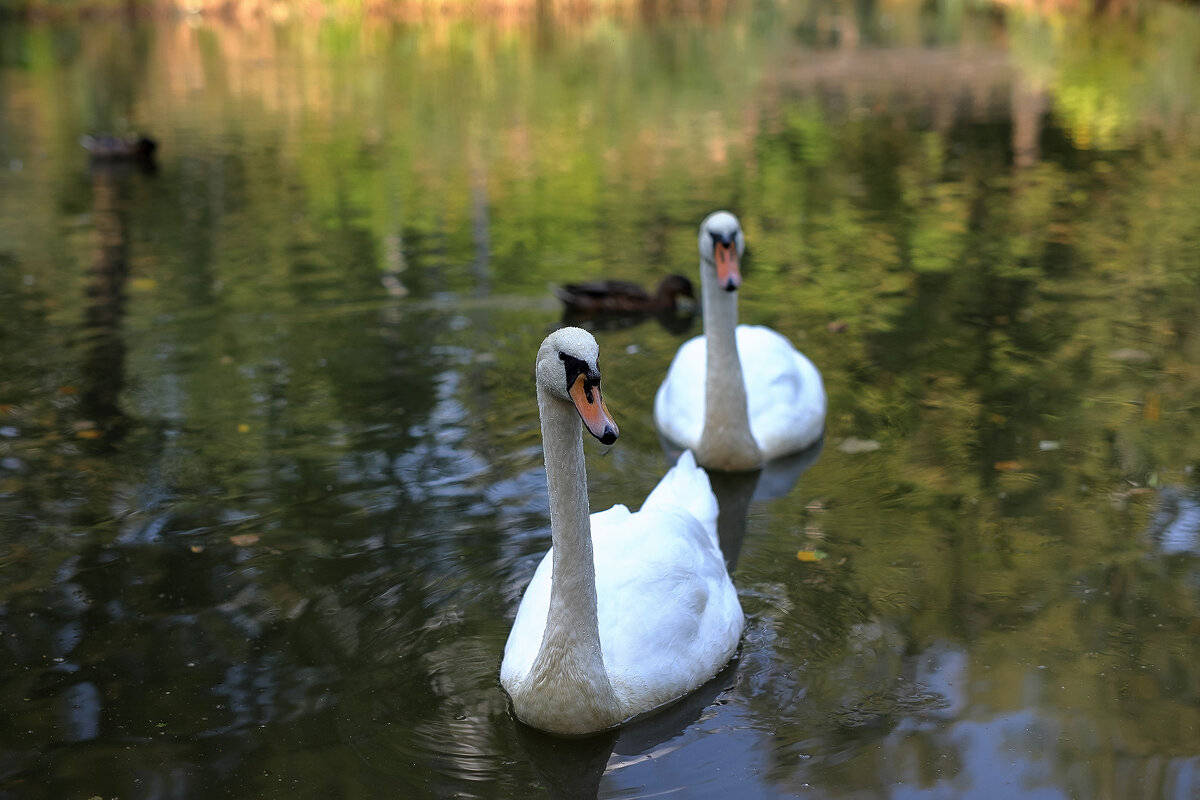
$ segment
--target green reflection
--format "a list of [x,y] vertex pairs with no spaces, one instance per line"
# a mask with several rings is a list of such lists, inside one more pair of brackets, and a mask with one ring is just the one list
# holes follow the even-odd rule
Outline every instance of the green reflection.
[[[783,331],[823,369],[831,407],[825,451],[786,497],[750,506],[735,576],[752,623],[733,688],[661,758],[609,771],[601,793],[642,785],[671,790],[672,769],[717,792],[744,780],[763,796],[785,796],[807,783],[834,797],[908,786],[963,795],[988,783],[988,765],[1010,755],[1025,786],[1075,796],[1131,796],[1138,780],[1165,787],[1198,751],[1195,554],[1156,555],[1155,514],[1184,514],[1194,484],[1197,358],[1200,18],[1190,6],[1131,5],[1103,14],[945,4],[814,4],[735,6],[710,15],[611,14],[508,20],[451,17],[223,22],[219,19],[0,28],[0,592],[5,634],[5,751],[32,754],[0,779],[58,796],[128,795],[139,771],[183,765],[183,794],[311,795],[524,796],[540,790],[494,681],[510,613],[548,537],[530,367],[537,344],[560,313],[547,285],[604,276],[651,285],[668,272],[695,276],[695,225],[718,205],[738,211],[749,241],[741,318]],[[665,468],[650,418],[652,395],[681,339],[650,322],[600,334],[608,402],[624,433],[616,449],[588,448],[593,508],[644,496]],[[142,129],[161,141],[158,173],[93,168],[77,143],[82,132]],[[705,740],[739,747],[736,765],[705,752]],[[801,563],[795,551],[816,548],[828,557]],[[981,739],[1007,743],[990,762]]]

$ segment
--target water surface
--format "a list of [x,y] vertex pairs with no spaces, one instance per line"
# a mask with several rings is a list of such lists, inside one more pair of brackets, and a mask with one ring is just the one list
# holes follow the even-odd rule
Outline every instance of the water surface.
[[[0,616],[0,797],[603,797],[1188,798],[1200,795],[1200,515],[1196,481],[1200,280],[1200,13],[1170,4],[1045,13],[950,3],[837,6],[817,2],[781,8],[765,2],[677,16],[608,14],[502,19],[91,22],[0,28]],[[740,659],[692,699],[618,738],[565,744],[521,729],[509,716],[497,679],[502,648],[523,587],[550,541],[531,366],[540,339],[561,321],[550,285],[603,276],[651,284],[670,272],[696,275],[695,226],[717,206],[737,212],[748,235],[740,317],[784,332],[822,368],[831,400],[827,436],[772,493],[726,479],[726,548],[748,621]],[[607,401],[623,432],[615,447],[587,446],[592,508],[640,501],[668,467],[651,422],[651,398],[675,350],[700,324],[598,328]],[[80,134],[143,129],[161,142],[155,170],[89,163]]]

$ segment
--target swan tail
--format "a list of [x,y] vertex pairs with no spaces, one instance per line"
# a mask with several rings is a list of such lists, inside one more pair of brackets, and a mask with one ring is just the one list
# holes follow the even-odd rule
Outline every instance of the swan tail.
[[684,509],[702,523],[706,527],[715,531],[719,505],[706,472],[696,464],[695,457],[691,450],[685,450],[674,465],[647,497],[642,508],[647,509],[658,507],[675,507]]

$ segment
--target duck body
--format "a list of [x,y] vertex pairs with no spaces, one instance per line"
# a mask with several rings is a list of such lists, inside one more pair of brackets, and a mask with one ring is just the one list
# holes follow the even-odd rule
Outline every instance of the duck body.
[[142,135],[127,138],[123,138],[107,134],[81,136],[80,143],[94,160],[127,160],[152,159],[157,149],[157,142],[149,137]]
[[[530,726],[559,735],[584,735],[612,728],[684,696],[716,674],[735,655],[745,619],[717,540],[717,503],[706,474],[686,452],[649,495],[637,513],[620,504],[596,514],[588,514],[579,417],[594,435],[605,429],[542,390],[541,374],[554,372],[554,350],[544,359],[539,355],[539,395],[550,500],[552,546],[538,566],[521,601],[505,649],[499,677],[517,717]],[[548,342],[563,334],[570,347],[583,334],[594,348],[594,338],[579,329],[565,328],[550,335]]]
[[676,311],[679,296],[694,298],[694,290],[691,281],[684,276],[673,275],[663,278],[653,296],[637,283],[619,280],[599,280],[570,284],[557,288],[555,292],[567,311],[577,314],[652,314]]
[[736,292],[741,285],[740,262],[745,240],[736,216],[720,210],[704,218],[699,235],[704,335],[683,343],[655,396],[654,420],[662,436],[675,445],[694,449],[699,464],[720,471],[745,471],[761,469],[765,462],[808,448],[823,436],[827,400],[820,374],[810,360],[798,352],[785,337],[763,326],[738,326]]
[[[820,372],[810,359],[795,349],[787,338],[765,326],[738,325],[735,331],[749,430],[764,462],[811,447],[823,434],[826,409],[826,397]],[[701,335],[688,340],[679,348],[655,397],[654,414],[656,424],[664,437],[678,446],[694,450],[700,447],[705,424],[707,392],[696,392],[694,381],[706,378],[708,356],[706,336]]]

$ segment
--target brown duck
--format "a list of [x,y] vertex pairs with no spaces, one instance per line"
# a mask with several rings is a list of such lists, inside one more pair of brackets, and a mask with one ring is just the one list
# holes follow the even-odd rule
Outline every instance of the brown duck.
[[142,135],[126,138],[106,134],[84,135],[79,141],[93,159],[104,160],[128,160],[149,159],[153,158],[157,149],[157,141]]
[[663,279],[653,295],[635,283],[618,280],[600,280],[567,285],[555,289],[555,293],[564,304],[567,312],[579,315],[645,315],[665,313],[672,313],[677,309],[677,297],[695,298],[693,286],[688,278],[678,275],[672,275]]

